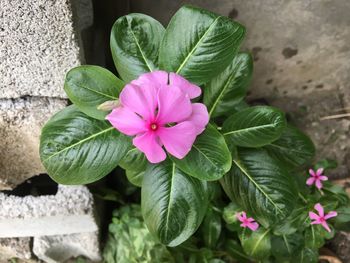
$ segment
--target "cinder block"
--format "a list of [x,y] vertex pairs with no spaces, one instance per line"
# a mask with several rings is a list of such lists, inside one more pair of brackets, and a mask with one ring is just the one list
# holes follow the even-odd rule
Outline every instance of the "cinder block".
[[1,0],[0,5],[0,74],[1,78],[0,87],[0,98],[17,98],[23,96],[34,96],[66,98],[63,88],[63,83],[66,72],[73,67],[84,63],[84,52],[81,42],[81,35],[82,31],[91,25],[93,21],[92,0],[74,0],[70,1],[64,0]]
[[0,262],[8,262],[6,261],[12,258],[17,258],[24,259],[28,260],[32,258],[31,247],[31,238],[27,237],[25,238],[6,238],[0,239]]
[[93,197],[89,191],[85,186],[67,186],[59,185],[57,195],[36,196],[27,196],[23,197],[4,194],[0,192],[0,238],[11,237],[33,237],[55,235],[62,235],[79,233],[96,232],[98,228],[94,215]]
[[69,259],[74,257],[83,256],[95,262],[101,261],[101,258],[97,232],[92,232],[90,233],[85,233],[66,235],[54,236],[36,237],[34,238],[33,249],[34,254],[40,259],[48,263],[59,263],[64,262]]
[[39,138],[41,133],[41,129],[45,122],[55,113],[66,106],[67,102],[61,99],[41,98],[30,98],[10,99],[0,99],[0,138],[2,138],[0,144],[0,190],[5,190],[12,189],[16,186],[32,176],[46,172],[40,161],[39,154]]

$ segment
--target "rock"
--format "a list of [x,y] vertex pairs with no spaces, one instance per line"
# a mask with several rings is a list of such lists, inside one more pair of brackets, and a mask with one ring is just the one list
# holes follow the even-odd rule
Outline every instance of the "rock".
[[84,51],[81,43],[82,31],[91,26],[92,22],[93,13],[91,0],[38,0],[34,1],[26,0],[1,0],[0,17],[0,74],[1,78],[0,89],[0,98],[17,98],[23,96],[38,96],[66,98],[63,88],[63,83],[66,72],[73,67],[84,63]]
[[[350,79],[350,49],[349,45],[350,35],[350,1],[345,0],[333,1],[324,0],[314,1],[306,1],[302,0],[288,1],[271,0],[263,1],[231,0],[214,1],[210,0],[191,0],[185,2],[205,8],[229,17],[242,23],[247,29],[246,40],[241,49],[250,51],[255,59],[253,79],[250,90],[249,100],[265,98],[270,105],[277,106],[284,110],[293,112],[291,120],[312,137],[318,149],[318,158],[327,158],[336,159],[341,165],[347,162],[346,154],[350,147],[348,136],[350,125],[350,118],[338,118],[321,121],[322,117],[343,113],[350,112],[350,91],[349,87]],[[155,2],[151,0],[145,0],[136,2],[131,5],[132,12],[145,12],[166,24],[174,12],[182,5],[183,1],[170,1],[162,0]],[[348,174],[350,168],[347,163]]]
[[46,172],[41,163],[39,156],[39,139],[42,127],[47,120],[55,113],[66,106],[67,102],[61,99],[37,98],[28,97],[16,99],[0,99],[0,138],[2,138],[0,145],[0,190],[11,189],[31,177]]
[[0,262],[8,262],[6,261],[12,258],[30,259],[32,258],[31,247],[31,238],[27,237],[25,238],[4,238],[0,239]]
[[66,235],[55,236],[37,237],[34,238],[33,249],[34,254],[40,259],[48,263],[57,263],[64,262],[69,259],[73,257],[83,256],[95,262],[101,261],[101,257],[100,252],[97,232],[90,233],[85,233]]
[[85,186],[67,186],[59,185],[58,190],[56,195],[31,196],[17,196],[9,195],[0,192],[0,237],[25,237],[73,234],[77,233],[96,232],[98,228],[94,215],[94,206],[93,197],[89,191]]
[[339,231],[341,232],[337,232],[335,236],[331,241],[329,244],[330,247],[344,263],[349,262],[350,262],[350,234],[349,232]]

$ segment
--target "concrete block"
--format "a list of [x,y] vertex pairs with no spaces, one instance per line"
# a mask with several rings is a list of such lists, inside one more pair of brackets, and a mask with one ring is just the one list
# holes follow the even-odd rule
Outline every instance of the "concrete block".
[[31,237],[55,235],[61,235],[78,233],[93,232],[99,230],[94,216],[93,197],[89,191],[85,186],[67,186],[59,185],[57,195],[35,196],[27,196],[23,197],[4,194],[0,192],[0,238],[5,237]]
[[63,83],[66,72],[73,67],[84,63],[84,51],[80,42],[81,32],[92,24],[93,13],[91,0],[38,0],[34,1],[28,0],[1,0],[0,7],[0,74],[1,78],[0,87],[0,98],[17,98],[23,96],[40,96],[66,98],[63,88]]
[[45,173],[45,170],[41,163],[39,156],[39,138],[41,133],[41,129],[45,122],[55,113],[66,106],[66,100],[45,98],[29,98],[11,99],[0,99],[0,138],[2,138],[0,145],[0,190],[12,189],[17,185],[29,178],[40,173]]
[[69,259],[74,257],[83,256],[95,262],[101,261],[101,255],[99,245],[97,232],[93,232],[89,233],[83,233],[67,235],[54,236],[36,237],[34,238],[33,249],[34,254],[40,259],[48,263],[59,263],[64,262]]
[[32,258],[31,247],[31,238],[27,237],[25,238],[4,238],[0,239],[0,262],[7,262],[8,259],[15,258],[26,259],[28,260]]

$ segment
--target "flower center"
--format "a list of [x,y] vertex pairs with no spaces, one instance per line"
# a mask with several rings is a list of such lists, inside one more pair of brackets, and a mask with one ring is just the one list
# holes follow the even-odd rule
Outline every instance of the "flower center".
[[320,222],[325,222],[326,221],[324,217],[321,217],[319,218]]
[[150,126],[150,129],[154,131],[156,131],[158,129],[158,125],[156,123],[152,123]]

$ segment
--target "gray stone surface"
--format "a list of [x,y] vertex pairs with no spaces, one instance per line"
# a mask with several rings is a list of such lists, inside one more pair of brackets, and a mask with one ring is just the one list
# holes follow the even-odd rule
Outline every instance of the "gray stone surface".
[[32,258],[31,247],[31,238],[27,237],[28,238],[4,238],[0,239],[0,262],[7,262],[7,260],[13,258],[30,259]]
[[84,54],[83,50],[79,44],[81,36],[81,32],[92,24],[92,7],[91,0],[71,0],[75,4],[73,9],[70,1],[64,0],[0,0],[0,74],[1,78],[0,87],[0,98],[16,98],[27,95],[34,96],[41,96],[66,98],[66,96],[63,90],[63,83],[66,72],[73,67],[79,65],[84,62]]
[[64,262],[69,259],[73,257],[83,256],[95,262],[101,261],[101,255],[99,247],[98,236],[97,232],[93,232],[91,233],[85,233],[66,235],[56,236],[36,237],[34,238],[33,249],[34,254],[40,259],[48,263],[59,263]]
[[350,233],[348,232],[340,231],[335,235],[334,239],[331,240],[330,244],[329,244],[331,248],[344,263],[350,262]]
[[32,98],[17,99],[7,100],[9,99],[0,99],[0,136],[1,140],[0,145],[0,190],[11,189],[25,180],[33,176],[46,172],[40,161],[39,154],[39,139],[42,127],[47,120],[55,113],[66,106],[66,101],[60,99],[38,98]]
[[44,196],[27,196],[23,197],[8,195],[0,192],[0,237],[28,237],[37,236],[60,235],[76,233],[93,232],[99,230],[94,215],[94,204],[93,197],[89,191],[85,186],[67,186],[59,185],[57,194]]
[[251,51],[255,59],[255,65],[249,100],[265,98],[270,105],[275,105],[291,113],[292,121],[312,137],[318,149],[318,157],[337,159],[341,165],[335,173],[349,174],[350,165],[345,163],[350,157],[348,153],[350,148],[349,132],[350,126],[350,118],[339,118],[321,121],[322,117],[346,112],[350,112],[350,15],[350,1],[344,0],[333,1],[329,0],[297,0],[293,1],[285,0],[267,0],[263,1],[249,0],[230,0],[214,1],[210,0],[170,1],[162,0],[155,2],[151,0],[131,1],[131,8],[133,12],[144,12],[166,23],[174,12],[184,3],[194,4],[230,17],[242,23],[247,29],[247,37],[242,49]]

